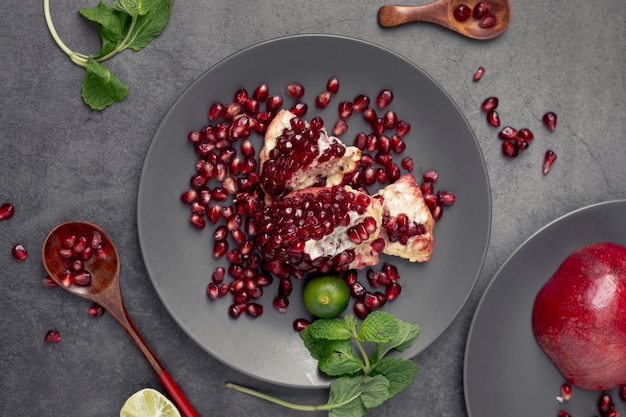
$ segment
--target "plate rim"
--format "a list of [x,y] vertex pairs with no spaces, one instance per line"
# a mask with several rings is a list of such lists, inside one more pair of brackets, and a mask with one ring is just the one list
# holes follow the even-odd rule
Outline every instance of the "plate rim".
[[[278,42],[302,38],[340,39],[345,41],[358,43],[379,50],[404,62],[430,81],[453,107],[471,135],[481,163],[480,170],[484,178],[485,186],[488,191],[484,202],[486,214],[486,224],[481,237],[485,241],[481,252],[474,275],[467,280],[471,282],[462,301],[451,315],[440,333],[427,345],[409,357],[414,358],[427,349],[447,331],[467,304],[475,289],[484,266],[489,247],[493,222],[492,216],[493,210],[493,197],[491,191],[491,184],[484,154],[474,130],[468,120],[466,115],[458,104],[436,79],[413,61],[386,47],[370,41],[344,35],[320,33],[304,33],[276,37],[257,42],[230,54],[222,58],[202,72],[179,94],[169,107],[153,134],[143,160],[136,200],[136,215],[138,220],[143,206],[141,202],[142,190],[146,188],[145,181],[148,161],[154,152],[156,139],[162,131],[167,120],[171,119],[177,105],[211,72],[228,61],[259,47]],[[196,337],[192,336],[166,303],[155,285],[153,277],[153,271],[146,258],[145,239],[142,235],[139,221],[137,221],[136,231],[142,260],[149,279],[161,303],[178,327],[195,343],[204,351],[230,368],[259,380],[274,384],[300,388],[327,388],[327,385],[300,385],[289,383],[283,383],[260,377],[237,366],[229,364],[198,343]]]

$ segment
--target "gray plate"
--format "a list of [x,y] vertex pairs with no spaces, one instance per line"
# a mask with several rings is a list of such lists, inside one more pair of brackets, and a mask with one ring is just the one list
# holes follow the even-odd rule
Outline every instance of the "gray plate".
[[[599,241],[611,241],[626,245],[626,200],[617,200],[593,205],[577,210],[554,221],[537,232],[518,248],[502,266],[489,285],[480,302],[471,326],[465,356],[464,380],[466,404],[470,417],[529,416],[556,416],[559,409],[563,409],[573,416],[586,416],[597,415],[596,404],[599,397],[599,392],[574,388],[572,399],[563,405],[555,401],[561,385],[565,380],[537,343],[534,337],[531,322],[532,309],[536,295],[568,255],[577,248]],[[618,389],[613,389],[612,395],[622,413],[626,410],[618,395]]]
[[[207,109],[214,100],[230,101],[236,88],[243,87],[251,91],[261,82],[268,82],[271,92],[282,93],[288,81],[299,81],[308,89],[305,98],[312,108],[315,96],[324,89],[329,76],[338,75],[341,85],[339,94],[322,114],[330,125],[337,116],[336,107],[340,100],[352,100],[358,93],[366,93],[373,97],[383,88],[390,88],[396,94],[391,106],[404,119],[411,123],[406,154],[414,158],[416,176],[431,167],[440,171],[439,189],[449,189],[457,194],[457,203],[446,211],[435,233],[437,244],[432,261],[421,265],[392,260],[400,269],[403,292],[399,299],[385,306],[386,310],[408,321],[420,323],[423,331],[417,343],[403,355],[409,358],[424,350],[446,329],[462,307],[473,288],[483,263],[490,230],[491,204],[488,180],[482,154],[470,126],[453,101],[430,77],[412,63],[389,51],[366,42],[337,36],[302,35],[265,42],[237,53],[207,71],[184,92],[165,117],[155,135],[145,159],[138,195],[138,233],[142,252],[149,275],[161,300],[176,321],[192,339],[218,359],[240,371],[266,381],[297,387],[326,387],[329,381],[318,374],[315,361],[311,359],[291,324],[295,318],[308,316],[299,301],[300,281],[296,282],[288,313],[280,315],[270,305],[277,291],[276,286],[266,289],[264,316],[254,319],[243,316],[235,321],[228,317],[228,298],[209,302],[204,292],[217,263],[212,256],[211,231],[197,232],[188,222],[189,211],[179,200],[179,196],[188,186],[196,158],[186,137],[189,130],[200,129],[207,121]],[[346,137],[350,143],[361,127],[356,121],[362,118],[353,116]],[[311,109],[307,117],[319,114]]]

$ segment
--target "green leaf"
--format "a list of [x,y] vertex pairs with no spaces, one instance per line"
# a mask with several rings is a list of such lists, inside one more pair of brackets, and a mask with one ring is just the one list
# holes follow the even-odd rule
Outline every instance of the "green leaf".
[[387,342],[378,344],[375,353],[372,358],[372,363],[375,364],[392,349],[395,349],[399,351],[403,351],[411,346],[417,339],[419,337],[420,329],[419,325],[406,322],[396,318],[398,326],[398,329],[395,337]]
[[411,384],[419,371],[419,367],[411,360],[400,358],[383,358],[378,362],[376,366],[372,371],[370,375],[381,375],[386,377],[389,382],[389,392],[390,398],[402,391]]
[[329,341],[325,351],[320,358],[318,364],[320,371],[330,376],[345,376],[352,375],[363,372],[364,364],[362,360],[353,353],[352,345],[350,340],[343,340],[341,341]]
[[106,3],[100,2],[99,5],[93,8],[83,8],[79,9],[80,14],[89,20],[100,25],[100,36],[102,44],[100,51],[96,54],[92,55],[93,58],[100,58],[112,52],[124,38],[127,22],[130,18],[127,14],[118,12]]
[[147,12],[138,16],[132,31],[125,46],[134,50],[139,51],[147,45],[156,37],[158,37],[167,24],[169,20],[173,0],[153,0],[142,2],[151,4]]
[[343,320],[336,318],[333,319],[319,319],[312,322],[307,328],[311,337],[318,339],[333,340],[349,340],[352,335],[351,329]]
[[104,66],[93,59],[89,59],[87,66],[82,88],[82,93],[83,99],[93,110],[101,110],[114,103],[122,100],[128,95],[128,86],[114,75]]
[[149,11],[152,1],[146,0],[116,0],[113,4],[113,8],[122,12],[124,12],[133,17],[144,15]]
[[379,406],[392,397],[389,393],[390,384],[386,377],[382,375],[377,375],[375,376],[369,376],[364,379],[362,385],[361,399],[365,407],[369,409]]
[[392,314],[380,311],[374,311],[365,318],[358,331],[358,339],[361,341],[367,341],[379,343],[389,342],[391,340],[396,336],[399,328],[398,319],[394,316]]

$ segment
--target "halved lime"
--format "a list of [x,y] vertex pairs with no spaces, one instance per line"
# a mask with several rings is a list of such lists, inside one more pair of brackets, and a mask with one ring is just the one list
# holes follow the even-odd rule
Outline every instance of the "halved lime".
[[180,413],[173,403],[166,397],[157,390],[150,388],[145,388],[135,393],[125,402],[120,411],[120,417],[181,417]]

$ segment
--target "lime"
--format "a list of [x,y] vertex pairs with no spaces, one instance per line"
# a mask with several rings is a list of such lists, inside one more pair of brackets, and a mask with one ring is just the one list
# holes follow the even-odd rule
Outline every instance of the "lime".
[[135,393],[125,402],[120,411],[120,417],[181,417],[181,415],[173,403],[166,397],[158,391],[150,388],[145,388]]
[[332,275],[324,275],[310,278],[305,285],[303,292],[303,300],[306,307],[312,314],[319,318],[332,318],[337,316],[345,310],[350,300],[350,290],[348,285],[343,278]]

